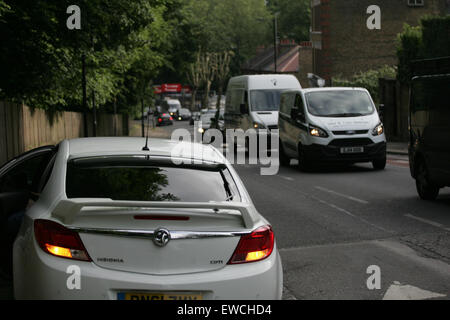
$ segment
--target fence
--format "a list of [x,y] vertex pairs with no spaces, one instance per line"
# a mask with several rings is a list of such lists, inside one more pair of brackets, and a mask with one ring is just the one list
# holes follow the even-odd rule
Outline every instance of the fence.
[[408,126],[409,104],[409,87],[406,85],[401,83],[397,80],[379,79],[379,94],[380,104],[384,104],[383,117],[383,122],[388,140],[393,141],[407,141],[409,135]]
[[[32,109],[26,106],[18,104],[14,104],[0,101],[0,165],[12,158],[24,152],[42,145],[47,145],[56,144],[65,139],[84,137],[84,117],[82,113],[72,112],[63,112],[49,113],[40,109]],[[97,136],[117,136],[128,135],[128,117],[123,115],[103,114],[97,114]],[[88,135],[92,137],[93,129],[93,124],[92,115],[88,114],[87,118],[88,130]]]

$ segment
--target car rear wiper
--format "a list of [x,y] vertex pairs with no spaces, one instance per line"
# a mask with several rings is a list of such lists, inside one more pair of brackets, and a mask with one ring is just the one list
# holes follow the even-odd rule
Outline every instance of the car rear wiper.
[[222,170],[221,169],[220,173],[224,182],[224,184],[223,184],[227,195],[227,199],[226,197],[225,201],[229,201],[233,200],[234,197],[229,186],[229,184],[224,175]]

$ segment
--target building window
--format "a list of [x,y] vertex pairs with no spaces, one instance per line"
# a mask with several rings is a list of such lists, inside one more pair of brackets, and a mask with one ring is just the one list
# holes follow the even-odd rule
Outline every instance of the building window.
[[424,6],[424,0],[408,0],[408,6],[416,7],[419,6]]

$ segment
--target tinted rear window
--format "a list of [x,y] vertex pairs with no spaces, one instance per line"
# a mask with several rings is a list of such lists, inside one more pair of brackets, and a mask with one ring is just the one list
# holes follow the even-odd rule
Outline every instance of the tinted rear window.
[[176,201],[197,202],[220,201],[241,201],[236,186],[230,174],[227,169],[207,170],[179,167],[163,166],[121,165],[104,165],[97,163],[90,165],[85,163],[81,166],[72,161],[68,163],[66,182],[66,193],[68,198],[110,198],[114,200],[147,201]]

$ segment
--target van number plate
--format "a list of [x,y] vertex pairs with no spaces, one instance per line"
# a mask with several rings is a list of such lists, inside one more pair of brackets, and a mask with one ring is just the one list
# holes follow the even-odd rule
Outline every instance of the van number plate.
[[363,153],[364,151],[364,147],[341,147],[340,150],[341,154],[346,154]]

